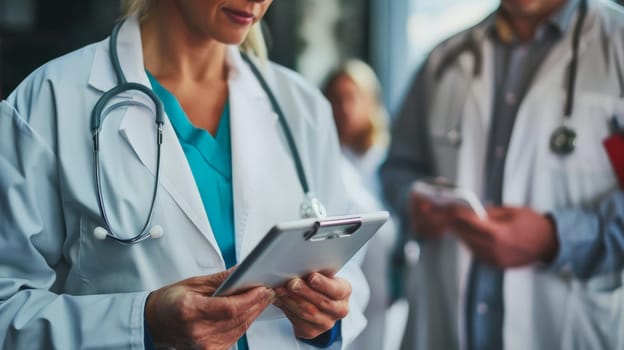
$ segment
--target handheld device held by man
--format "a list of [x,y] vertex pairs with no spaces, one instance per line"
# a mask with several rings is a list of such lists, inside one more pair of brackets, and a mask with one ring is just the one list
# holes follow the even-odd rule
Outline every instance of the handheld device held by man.
[[486,210],[475,193],[466,189],[458,187],[447,180],[443,178],[435,178],[433,179],[416,181],[412,186],[412,191],[429,199],[433,204],[441,206],[454,205],[464,206],[470,208],[480,218],[486,218],[487,216]]

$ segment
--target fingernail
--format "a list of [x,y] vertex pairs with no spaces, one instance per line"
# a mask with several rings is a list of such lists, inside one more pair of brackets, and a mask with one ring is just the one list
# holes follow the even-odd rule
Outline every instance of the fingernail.
[[311,278],[310,280],[310,284],[314,287],[319,287],[320,283],[320,276],[319,278],[318,274],[314,274]]
[[276,296],[276,294],[274,290],[269,288],[267,288],[267,294],[269,299],[274,299]]
[[298,291],[301,287],[301,283],[302,283],[299,278],[291,280],[288,284],[288,289],[292,291]]

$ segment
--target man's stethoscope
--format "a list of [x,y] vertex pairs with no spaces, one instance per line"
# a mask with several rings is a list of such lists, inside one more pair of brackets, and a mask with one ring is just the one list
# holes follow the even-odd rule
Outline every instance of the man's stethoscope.
[[[132,245],[150,238],[160,238],[164,233],[161,226],[151,224],[159,186],[161,159],[161,148],[163,140],[164,117],[162,104],[156,94],[148,87],[138,83],[128,82],[122,70],[117,51],[117,39],[122,23],[118,23],[112,31],[109,46],[109,55],[117,80],[117,86],[106,92],[98,101],[92,111],[91,120],[91,126],[93,138],[95,172],[99,210],[104,223],[104,227],[95,227],[93,234],[99,240],[110,239],[122,244]],[[157,132],[156,145],[157,149],[156,172],[155,179],[149,212],[140,233],[128,238],[124,238],[113,229],[105,207],[101,181],[101,172],[99,158],[99,151],[100,145],[99,138],[104,118],[116,108],[132,106],[147,107],[143,103],[131,100],[119,102],[108,106],[112,99],[125,91],[138,91],[148,96],[155,106],[155,121]],[[285,116],[274,94],[258,68],[247,55],[241,53],[242,57],[249,66],[270,100],[273,110],[277,115],[295,164],[298,179],[305,195],[300,207],[300,217],[305,218],[322,217],[326,216],[326,210],[320,200],[314,196],[310,190],[301,159],[297,150],[292,133],[289,127]]]
[[[582,0],[579,6],[579,16],[575,26],[572,41],[572,58],[569,67],[568,74],[569,78],[567,84],[566,99],[564,107],[564,114],[562,125],[553,131],[550,138],[550,148],[553,153],[563,156],[571,154],[575,150],[577,134],[569,125],[573,110],[578,67],[578,51],[582,28],[587,14],[588,7],[587,0]],[[440,79],[446,70],[463,51],[468,51],[474,56],[475,62],[473,76],[477,77],[481,74],[483,58],[477,40],[471,36],[468,40],[454,49],[445,56],[438,67],[435,72],[435,78]],[[447,138],[450,144],[457,147],[461,142],[461,133],[458,126],[447,133]]]

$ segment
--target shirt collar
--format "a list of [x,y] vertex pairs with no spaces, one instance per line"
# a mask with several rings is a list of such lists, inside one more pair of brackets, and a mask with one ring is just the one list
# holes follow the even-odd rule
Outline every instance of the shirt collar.
[[[558,36],[563,36],[569,29],[573,18],[579,6],[581,0],[567,0],[563,6],[549,17],[546,21],[538,26],[536,33],[536,40],[541,40],[549,29],[554,30]],[[515,34],[499,7],[499,9],[486,20],[488,31],[492,37],[505,43],[512,43],[516,42]]]

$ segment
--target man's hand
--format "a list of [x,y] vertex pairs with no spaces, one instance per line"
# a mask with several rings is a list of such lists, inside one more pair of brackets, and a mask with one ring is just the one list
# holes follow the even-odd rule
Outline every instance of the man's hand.
[[436,239],[445,234],[450,227],[452,220],[451,214],[455,211],[447,206],[439,206],[434,204],[425,197],[416,193],[412,192],[409,199],[408,208],[411,230],[416,236],[416,238],[429,240]]
[[218,286],[222,283],[233,269],[213,275],[191,278],[157,290],[150,295],[145,310],[146,321],[155,345],[174,347],[178,349],[208,349],[212,350],[229,349],[246,331],[263,310],[274,301],[275,293],[270,289],[258,287],[237,295],[226,297],[215,297],[211,296]]
[[543,215],[528,208],[508,207],[497,207],[488,209],[488,219],[479,219],[471,210],[464,208],[455,208],[453,216],[453,230],[463,242],[464,241],[477,258],[487,263],[500,268],[518,267],[540,262],[546,263],[550,262],[555,258],[558,251],[558,241],[556,235],[554,223]]
[[313,339],[331,329],[337,321],[343,319],[349,313],[349,299],[352,291],[351,286],[346,280],[335,277],[328,277],[319,273],[314,273],[303,279],[297,278],[292,280],[284,287],[279,287],[276,291],[278,298],[273,304],[280,308],[291,322],[296,336],[303,339]]

